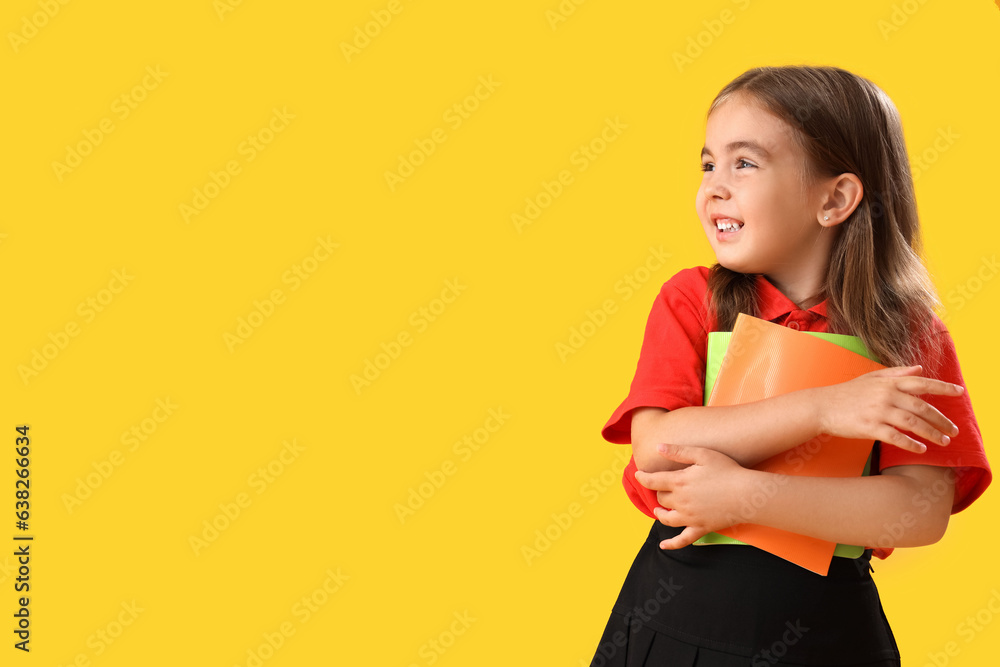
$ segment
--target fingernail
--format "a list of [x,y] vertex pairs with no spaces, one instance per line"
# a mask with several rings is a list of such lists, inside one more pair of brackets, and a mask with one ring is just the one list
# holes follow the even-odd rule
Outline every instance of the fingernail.
[[948,435],[943,435],[941,439],[942,440],[942,444],[946,446],[950,443],[950,439]]
[[660,453],[666,452],[667,448],[666,444],[662,443],[661,443],[657,445],[657,448],[658,452],[662,452]]

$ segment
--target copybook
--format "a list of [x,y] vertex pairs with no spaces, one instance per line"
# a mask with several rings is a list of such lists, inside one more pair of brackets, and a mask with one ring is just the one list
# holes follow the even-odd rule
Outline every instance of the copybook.
[[[712,332],[708,334],[704,403],[711,407],[746,403],[798,390],[846,382],[860,375],[883,368],[857,337],[837,334],[798,331],[740,313],[732,332]],[[753,469],[790,475],[832,477],[869,475],[874,441],[842,438],[824,434],[754,465]],[[835,543],[752,523],[743,523],[703,536],[695,545],[746,544],[755,546],[825,576],[834,555],[855,558],[863,553],[863,547]],[[751,513],[755,503],[768,501],[763,492],[745,500]]]

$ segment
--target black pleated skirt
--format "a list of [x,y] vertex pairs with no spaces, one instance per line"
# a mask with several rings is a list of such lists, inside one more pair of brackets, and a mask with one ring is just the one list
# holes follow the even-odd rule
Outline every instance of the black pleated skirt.
[[834,558],[827,576],[818,575],[755,547],[740,545],[693,545],[672,551],[659,549],[659,542],[679,534],[682,529],[669,527],[655,520],[626,577],[592,661],[591,667],[709,667],[900,666],[899,652],[871,576],[869,550],[859,559]]

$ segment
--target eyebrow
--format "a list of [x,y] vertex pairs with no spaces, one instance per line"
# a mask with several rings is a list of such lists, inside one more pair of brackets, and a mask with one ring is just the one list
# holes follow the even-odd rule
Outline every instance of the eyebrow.
[[[745,150],[754,153],[763,158],[768,158],[772,156],[762,145],[750,140],[739,140],[730,143],[724,148],[730,152],[740,150]],[[707,155],[712,156],[709,150],[706,146],[702,148],[701,157],[705,157]]]

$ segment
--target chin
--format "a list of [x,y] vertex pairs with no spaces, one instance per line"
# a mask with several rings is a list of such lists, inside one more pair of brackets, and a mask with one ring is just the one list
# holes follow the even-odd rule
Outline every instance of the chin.
[[757,273],[750,264],[731,258],[721,258],[716,254],[716,259],[719,264],[730,271],[746,274],[750,274]]

